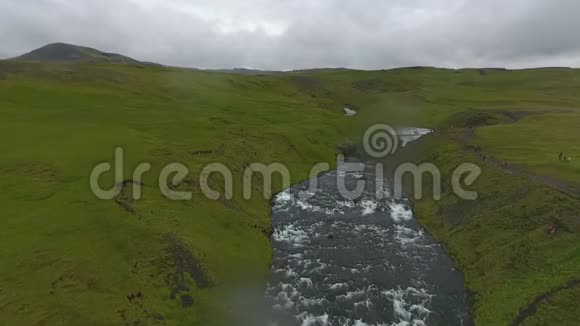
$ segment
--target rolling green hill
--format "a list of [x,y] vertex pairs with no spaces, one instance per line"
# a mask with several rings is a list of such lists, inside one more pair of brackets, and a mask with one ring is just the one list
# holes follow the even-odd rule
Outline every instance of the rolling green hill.
[[[489,69],[454,70],[419,68],[382,71],[326,70],[260,75],[233,74],[151,66],[109,64],[113,62],[132,63],[129,59],[101,60],[102,53],[75,47],[70,54],[56,56],[80,62],[62,64],[30,61],[53,61],[51,52],[24,56],[19,60],[0,61],[0,151],[0,217],[0,325],[212,325],[253,324],[262,309],[257,302],[270,268],[270,203],[259,195],[263,189],[255,186],[253,200],[242,200],[241,177],[246,166],[253,162],[287,164],[294,183],[307,178],[311,166],[319,162],[333,162],[339,145],[356,141],[366,126],[375,123],[429,127],[438,131],[412,150],[413,159],[437,163],[445,174],[464,160],[481,164],[484,173],[474,187],[482,193],[478,202],[460,202],[448,191],[441,202],[426,200],[415,203],[420,221],[444,244],[463,270],[472,296],[474,318],[478,325],[543,325],[554,320],[560,325],[572,325],[580,315],[575,309],[580,293],[576,282],[580,265],[580,207],[574,191],[580,181],[580,129],[580,71],[564,68],[513,71]],[[116,146],[125,148],[125,180],[129,180],[138,163],[150,162],[153,170],[145,174],[142,200],[130,200],[131,181],[125,182],[121,195],[112,201],[97,200],[89,189],[89,174],[96,163],[112,162]],[[237,180],[233,200],[207,200],[195,182],[203,166],[216,161],[229,166]],[[194,192],[191,201],[169,201],[159,193],[157,176],[165,163],[182,162],[190,171],[187,181],[173,187]],[[344,105],[358,110],[357,117],[344,117]],[[573,158],[567,163],[558,160],[559,151]],[[214,188],[221,188],[219,179],[209,179]],[[112,175],[107,175],[108,184],[113,185]]]
[[52,43],[15,58],[15,59],[24,61],[47,62],[76,62],[111,63],[134,64],[140,64],[143,63],[129,57],[114,53],[103,52],[96,49],[64,43]]

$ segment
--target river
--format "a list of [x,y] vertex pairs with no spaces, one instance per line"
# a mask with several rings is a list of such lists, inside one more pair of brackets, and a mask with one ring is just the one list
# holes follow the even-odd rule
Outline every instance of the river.
[[[386,199],[376,199],[374,165],[367,165],[364,172],[331,171],[318,177],[318,187],[314,192],[310,191],[308,182],[296,185],[277,195],[273,202],[273,257],[272,274],[265,295],[275,313],[269,325],[327,326],[332,325],[407,325],[411,326],[434,325],[469,325],[469,309],[462,276],[444,250],[415,220],[409,200],[392,198],[389,187],[383,187]],[[354,200],[345,199],[338,191],[337,182],[339,175],[350,189],[359,181],[366,181],[366,187],[362,197]]]

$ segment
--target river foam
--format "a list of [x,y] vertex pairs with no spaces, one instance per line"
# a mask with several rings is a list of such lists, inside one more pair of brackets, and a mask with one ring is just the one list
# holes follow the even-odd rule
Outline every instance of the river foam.
[[[461,325],[469,317],[462,277],[442,248],[422,228],[414,218],[409,202],[405,199],[391,198],[391,189],[385,188],[382,196],[376,196],[373,167],[362,172],[332,171],[318,176],[318,190],[309,192],[307,181],[278,194],[273,201],[273,257],[272,276],[267,287],[266,297],[275,315],[268,325],[355,326],[387,326]],[[347,199],[339,194],[336,177],[343,177],[350,190],[360,180],[366,181],[367,186],[361,198]],[[426,129],[408,133],[409,140],[432,131]]]

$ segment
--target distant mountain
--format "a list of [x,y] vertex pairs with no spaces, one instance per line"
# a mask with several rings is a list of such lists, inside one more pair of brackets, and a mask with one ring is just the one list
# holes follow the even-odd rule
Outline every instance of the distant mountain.
[[232,69],[197,69],[197,70],[226,73],[232,74],[247,75],[258,75],[256,76],[265,75],[274,75],[290,73],[313,73],[327,71],[346,71],[351,69],[343,68],[314,68],[308,69],[290,70],[282,71],[268,70],[264,70],[241,68],[234,68]]
[[284,72],[279,71],[275,71],[259,70],[255,69],[239,68],[235,68],[231,69],[203,69],[204,71],[217,72],[233,74],[246,75],[271,75],[283,73]]
[[126,56],[114,53],[108,53],[92,48],[63,43],[52,43],[15,58],[12,59],[16,60],[45,62],[85,62],[108,63],[133,64],[152,64],[150,63],[142,62]]

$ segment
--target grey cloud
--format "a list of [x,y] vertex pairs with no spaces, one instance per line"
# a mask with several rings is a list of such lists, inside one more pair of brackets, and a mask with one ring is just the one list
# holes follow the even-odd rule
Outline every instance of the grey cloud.
[[580,66],[580,5],[577,1],[559,0],[483,0],[402,0],[380,1],[298,0],[290,1],[256,0],[237,1],[233,0],[196,1],[176,0],[26,0],[20,1],[0,0],[0,57],[14,56],[51,42],[68,42],[126,54],[139,59],[175,65],[209,68],[242,67],[266,69],[292,69],[322,67],[344,67],[374,69],[416,65],[426,65],[450,67],[479,66],[523,67],[528,66]]

